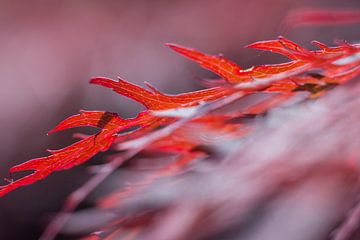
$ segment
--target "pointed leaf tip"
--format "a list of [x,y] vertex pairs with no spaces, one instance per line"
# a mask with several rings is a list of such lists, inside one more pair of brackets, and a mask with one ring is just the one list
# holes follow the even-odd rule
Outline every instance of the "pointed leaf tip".
[[235,63],[227,59],[221,55],[208,55],[198,51],[196,49],[190,48],[175,44],[165,44],[175,51],[184,56],[200,64],[200,66],[213,72],[229,82],[230,83],[235,83],[247,81],[248,79],[246,76],[245,79],[241,73],[242,69]]
[[94,84],[103,86],[111,88],[113,88],[119,81],[114,80],[109,78],[103,77],[96,77],[89,80],[90,84]]

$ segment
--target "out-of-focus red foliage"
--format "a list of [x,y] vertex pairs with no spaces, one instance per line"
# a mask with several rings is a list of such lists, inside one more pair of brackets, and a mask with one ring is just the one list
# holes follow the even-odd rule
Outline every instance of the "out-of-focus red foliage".
[[360,21],[360,11],[351,9],[338,10],[330,9],[332,10],[320,9],[314,9],[308,8],[310,9],[298,9],[293,11],[288,14],[283,23],[283,28],[291,28],[300,26],[329,25],[333,26],[334,25],[339,25],[357,23]]

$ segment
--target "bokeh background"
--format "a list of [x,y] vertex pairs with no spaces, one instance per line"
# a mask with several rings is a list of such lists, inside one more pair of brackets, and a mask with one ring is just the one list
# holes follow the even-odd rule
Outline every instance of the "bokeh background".
[[[358,25],[323,27],[309,26],[281,32],[278,27],[290,11],[301,8],[351,9],[360,8],[360,1],[356,0],[251,0],[117,0],[89,1],[85,0],[65,1],[51,0],[38,0],[28,1],[0,0],[0,125],[1,129],[0,140],[0,178],[9,177],[6,171],[9,167],[32,158],[44,156],[47,148],[54,149],[62,147],[74,142],[71,136],[73,131],[46,136],[46,132],[69,115],[76,114],[79,109],[115,111],[125,118],[133,116],[142,109],[140,105],[101,87],[88,85],[88,79],[99,75],[114,78],[118,76],[137,84],[148,81],[165,93],[178,93],[201,88],[196,79],[215,77],[210,73],[201,69],[195,64],[179,56],[166,47],[164,43],[171,42],[193,47],[212,54],[222,53],[245,68],[257,64],[278,62],[284,60],[278,56],[242,48],[246,45],[256,41],[276,38],[280,34],[306,46],[314,39],[330,44],[337,39],[343,39],[352,42],[360,39]],[[67,195],[86,181],[90,175],[86,170],[86,166],[80,166],[71,170],[53,174],[46,180],[16,191],[0,199],[0,239],[37,239],[51,215],[59,209]],[[98,158],[92,160],[88,165],[102,160]]]

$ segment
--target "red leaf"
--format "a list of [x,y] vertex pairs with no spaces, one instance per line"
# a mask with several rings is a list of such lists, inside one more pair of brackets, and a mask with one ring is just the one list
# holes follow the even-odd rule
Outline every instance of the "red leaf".
[[242,69],[236,64],[225,58],[221,56],[212,56],[204,54],[193,49],[174,44],[166,44],[171,48],[177,52],[193,60],[198,63],[203,67],[210,70],[226,80],[231,83],[245,82],[252,80],[247,76],[240,76],[239,74]]
[[55,132],[60,131],[71,128],[83,126],[88,126],[97,127],[103,129],[109,129],[115,128],[120,126],[118,125],[126,125],[130,123],[130,121],[119,118],[117,114],[108,112],[98,111],[80,111],[80,114],[75,115],[70,117],[63,121],[57,126],[49,132],[49,134]]
[[[304,62],[296,61],[274,65],[267,65],[259,66],[244,70],[234,63],[222,57],[206,55],[193,49],[180,46],[181,45],[168,44],[173,50],[193,60],[198,63],[203,67],[212,71],[217,74],[229,83],[234,84],[244,82],[251,82],[253,78],[264,78],[300,67],[306,63]],[[310,52],[287,39],[281,37],[277,40],[265,41],[255,43],[248,46],[249,47],[263,50],[267,50],[281,54],[295,60],[302,59],[314,59],[314,55]]]
[[152,88],[153,91],[149,91],[136,85],[120,79],[117,81],[107,78],[102,77],[93,78],[90,82],[91,83],[107,87],[112,89],[116,92],[128,97],[144,105],[147,109],[152,110],[162,110],[180,107],[188,107],[198,105],[202,101],[209,101],[216,100],[229,94],[235,90],[228,88],[217,87],[193,92],[175,95],[166,95],[158,91],[156,91]]
[[293,60],[313,60],[314,58],[314,54],[295,43],[285,38],[281,37],[280,37],[276,40],[262,41],[251,44],[246,47],[251,48],[253,48],[261,50],[265,50],[281,54]]
[[29,170],[34,170],[33,173],[2,187],[0,190],[0,196],[1,196],[19,187],[33,183],[46,177],[51,173],[55,171],[64,170],[80,164],[89,159],[99,152],[107,150],[116,138],[115,133],[138,124],[142,116],[141,115],[137,118],[127,120],[121,119],[116,113],[102,112],[86,112],[84,111],[79,114],[68,118],[58,125],[52,132],[63,130],[69,128],[80,126],[90,126],[97,127],[102,129],[100,133],[88,137],[62,149],[56,150],[50,150],[51,155],[49,156],[30,160],[26,162],[13,167],[10,170],[11,173]]

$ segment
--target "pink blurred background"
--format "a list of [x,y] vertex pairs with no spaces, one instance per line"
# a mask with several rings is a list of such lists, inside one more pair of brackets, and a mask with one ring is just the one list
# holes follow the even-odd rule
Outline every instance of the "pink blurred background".
[[[93,76],[120,77],[139,85],[144,81],[149,81],[160,90],[169,93],[177,93],[200,88],[196,81],[198,77],[206,78],[215,76],[179,56],[163,45],[168,41],[196,48],[204,52],[215,54],[220,53],[246,67],[262,63],[274,63],[284,59],[244,48],[243,46],[256,41],[276,38],[280,34],[306,46],[314,39],[330,44],[336,39],[344,39],[350,42],[359,40],[360,36],[355,25],[299,28],[288,32],[279,32],[278,27],[286,15],[292,10],[305,7],[316,7],[329,9],[360,8],[360,1],[356,0],[305,0],[301,1],[283,0],[217,0],[179,1],[151,0],[61,1],[11,1],[1,0],[0,5],[0,75],[1,79],[0,98],[0,124],[2,131],[0,136],[1,178],[8,178],[7,169],[16,164],[35,157],[44,156],[47,148],[56,149],[67,145],[74,141],[71,137],[73,130],[46,137],[46,132],[69,115],[76,114],[79,109],[116,111],[124,117],[133,116],[140,110],[141,106],[106,89],[88,84],[88,80]],[[66,196],[90,177],[84,165],[68,171],[53,174],[47,179],[31,186],[17,190],[0,200],[0,239],[37,239],[49,216],[58,210]]]

